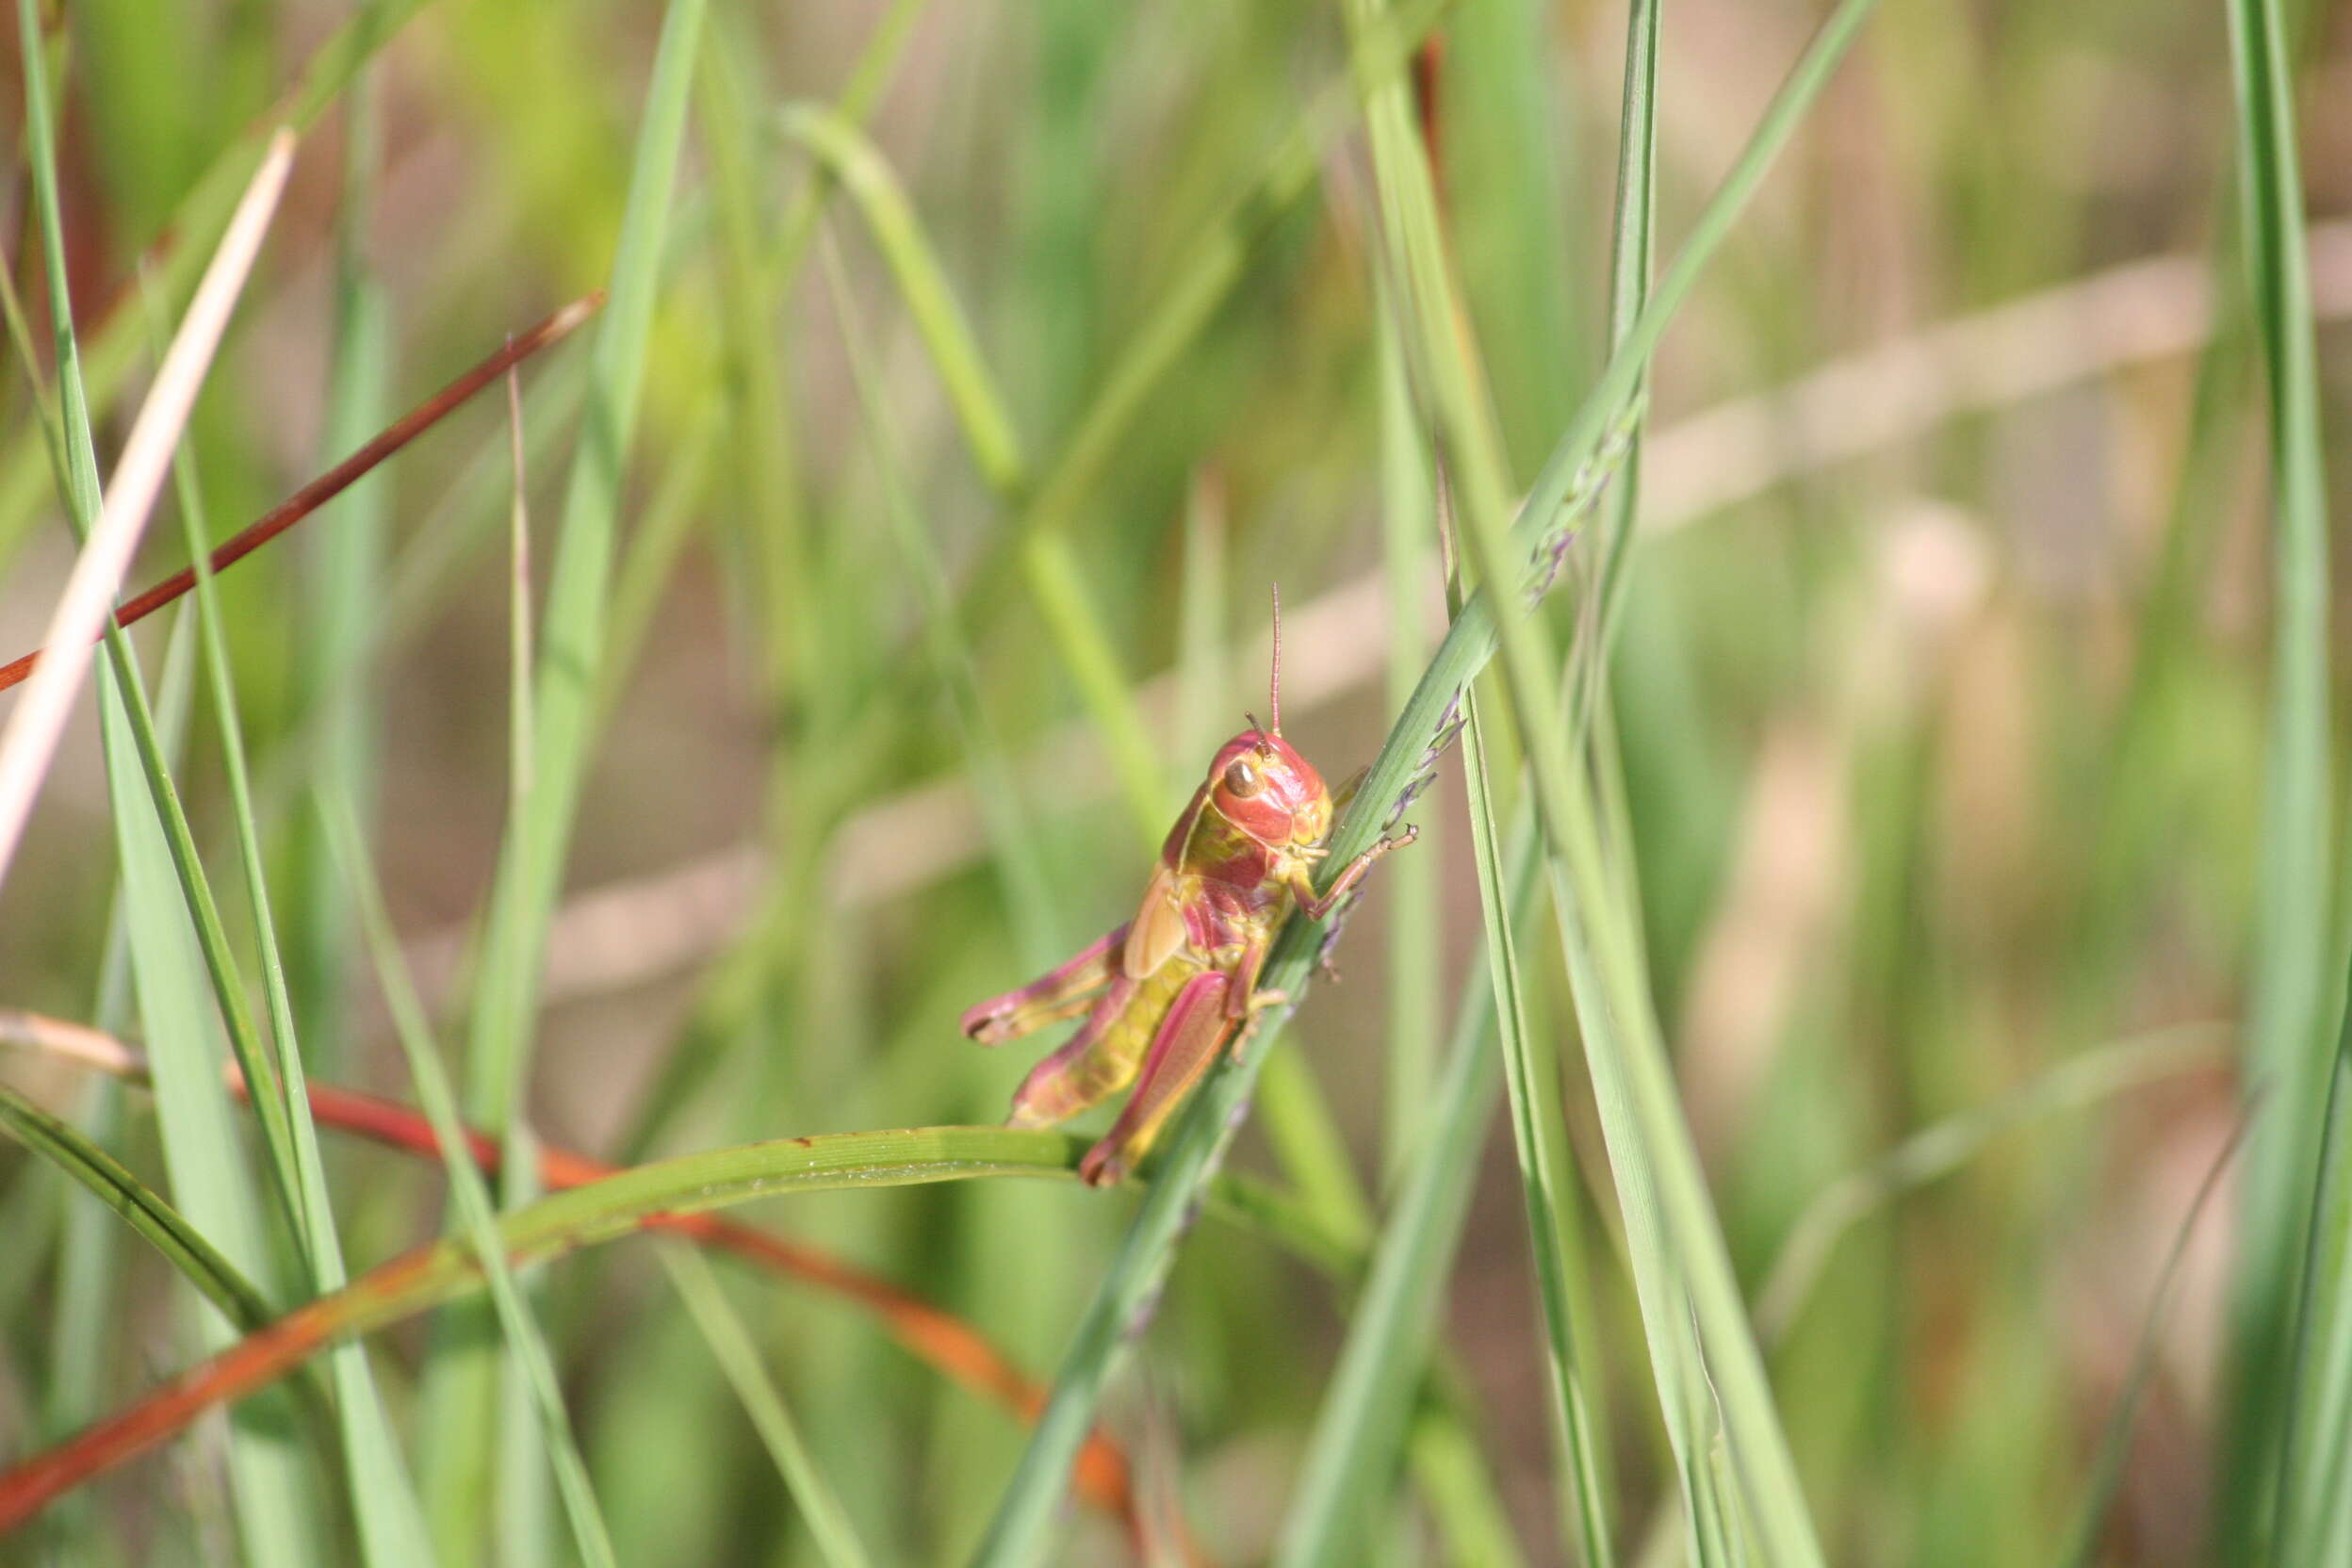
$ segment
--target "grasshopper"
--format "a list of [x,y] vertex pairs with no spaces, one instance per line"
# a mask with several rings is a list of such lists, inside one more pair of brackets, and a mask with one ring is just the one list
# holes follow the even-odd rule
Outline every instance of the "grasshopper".
[[[1137,1086],[1112,1129],[1083,1156],[1080,1177],[1093,1187],[1117,1184],[1140,1160],[1171,1113],[1228,1043],[1238,1039],[1255,1012],[1288,1002],[1283,992],[1257,988],[1271,942],[1293,907],[1318,922],[1331,912],[1380,857],[1418,837],[1411,825],[1356,857],[1320,896],[1312,880],[1335,814],[1334,798],[1313,765],[1281,737],[1281,614],[1276,595],[1268,728],[1256,720],[1218,748],[1203,781],[1167,836],[1136,915],[1037,980],[969,1009],[960,1024],[966,1036],[991,1046],[1084,1014],[1078,1033],[1031,1070],[1013,1098],[1010,1125],[1031,1129],[1064,1121],[1135,1082]],[[1341,805],[1354,791],[1352,779],[1341,789]]]

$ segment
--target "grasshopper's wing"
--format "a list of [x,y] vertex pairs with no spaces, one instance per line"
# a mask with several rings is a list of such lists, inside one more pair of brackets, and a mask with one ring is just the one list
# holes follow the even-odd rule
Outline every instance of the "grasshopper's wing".
[[1152,1040],[1139,1083],[1111,1131],[1084,1156],[1080,1176],[1090,1185],[1108,1185],[1119,1182],[1148,1149],[1173,1110],[1196,1083],[1238,1025],[1228,1015],[1225,1000],[1235,980],[1220,971],[1194,973],[1169,1004]]
[[1191,939],[1184,906],[1183,878],[1165,859],[1155,867],[1136,914],[1129,927],[1120,960],[1120,972],[1130,980],[1141,981],[1156,973],[1172,957],[1185,949]]

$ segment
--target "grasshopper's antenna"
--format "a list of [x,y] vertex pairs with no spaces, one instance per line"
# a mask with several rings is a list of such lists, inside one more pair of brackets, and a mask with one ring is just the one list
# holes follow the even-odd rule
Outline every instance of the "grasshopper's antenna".
[[1279,583],[1272,585],[1273,636],[1269,700],[1272,716],[1272,733],[1279,736],[1281,732],[1280,694],[1281,655],[1282,654]]

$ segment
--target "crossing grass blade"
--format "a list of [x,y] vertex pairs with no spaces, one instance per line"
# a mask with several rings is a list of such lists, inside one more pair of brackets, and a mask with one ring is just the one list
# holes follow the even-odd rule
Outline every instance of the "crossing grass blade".
[[[1274,1560],[1283,1568],[1358,1561],[1372,1530],[1376,1489],[1395,1473],[1430,1359],[1445,1293],[1499,1081],[1498,1024],[1497,994],[1515,1006],[1518,993],[1474,980],[1465,986],[1439,1081],[1427,1098],[1410,1159],[1398,1181],[1307,1448]],[[1533,885],[1532,822],[1514,845],[1505,898],[1512,912],[1521,914]]]

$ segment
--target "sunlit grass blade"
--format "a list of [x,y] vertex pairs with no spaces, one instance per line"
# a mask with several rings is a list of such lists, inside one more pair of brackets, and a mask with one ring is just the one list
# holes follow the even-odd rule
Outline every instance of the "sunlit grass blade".
[[[2230,1299],[2230,1392],[2224,1448],[2220,1551],[2243,1559],[2285,1543],[2273,1535],[2343,1486],[2340,1474],[2277,1474],[2278,1433],[2301,1424],[2307,1390],[2290,1378],[2291,1317],[2308,1268],[2338,1273],[2352,1266],[2342,1249],[2306,1256],[2302,1243],[2313,1196],[2332,1038],[2326,1017],[2334,832],[2331,807],[2328,511],[2307,238],[2288,39],[2278,0],[2232,0],[2229,11],[2238,119],[2237,167],[2246,270],[2267,393],[2274,600],[2271,688],[2258,892],[2251,956],[2246,1083],[2271,1103],[2248,1137],[2243,1224]],[[2325,1451],[2334,1435],[2315,1433],[2309,1452]],[[2284,1516],[2267,1518],[2274,1496]]]
[[[92,455],[71,452],[74,509],[86,535],[84,548],[49,623],[44,644],[54,654],[41,661],[0,736],[0,879],[5,879],[42,776],[101,630],[109,625],[110,603],[151,514],[182,428],[275,208],[292,158],[292,138],[282,135],[246,197],[162,365],[127,440],[103,504],[98,499]],[[53,166],[42,180],[44,230],[50,237],[52,303],[61,345],[72,339],[71,301],[64,289]],[[67,442],[88,448],[89,425],[70,351],[61,349],[59,381],[67,388]],[[39,25],[31,5],[23,4],[21,35],[28,64],[41,48]],[[54,164],[46,143],[46,105],[37,97],[28,116],[42,128],[37,164]],[[41,79],[38,66],[29,69],[28,81]]]
[[[908,1354],[975,1395],[1024,1417],[1043,1403],[1045,1393],[1004,1351],[970,1324],[877,1276],[810,1246],[716,1215],[683,1215],[649,1222],[737,1258],[744,1266],[806,1285],[868,1313]],[[1211,1214],[1259,1232],[1336,1278],[1352,1278],[1362,1267],[1363,1236],[1321,1230],[1298,1204],[1245,1177],[1222,1176],[1210,1199]],[[310,1113],[318,1125],[417,1156],[436,1159],[446,1146],[427,1117],[396,1102],[313,1081],[308,1086]],[[101,1030],[13,1009],[0,1009],[0,1046],[16,1046],[94,1070],[124,1084],[152,1084],[147,1057]],[[1124,1515],[1134,1505],[1126,1456],[1107,1433],[1095,1434],[1079,1463],[1080,1490],[1091,1503]],[[549,1190],[567,1190],[620,1173],[618,1168],[550,1144],[537,1147],[538,1181]],[[476,1129],[464,1128],[466,1156],[485,1173],[495,1174],[503,1158],[502,1147]]]

